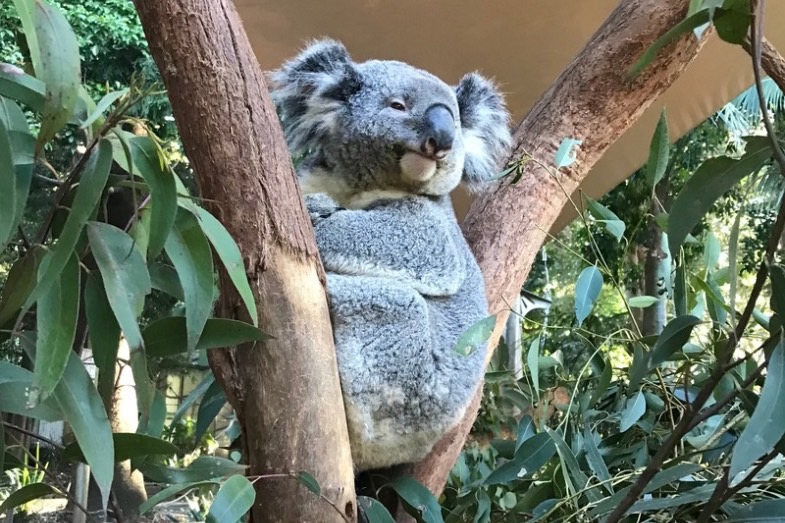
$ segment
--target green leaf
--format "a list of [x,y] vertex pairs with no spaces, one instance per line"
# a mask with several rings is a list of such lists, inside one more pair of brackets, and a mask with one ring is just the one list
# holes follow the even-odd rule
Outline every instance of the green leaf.
[[209,428],[224,406],[228,401],[219,383],[215,380],[205,393],[203,398],[199,405],[194,436],[195,440],[199,441]]
[[[702,470],[702,466],[694,463],[682,463],[666,468],[657,473],[651,481],[646,485],[642,494],[648,494],[657,490],[667,485],[676,485],[684,477]],[[630,486],[621,489],[611,496],[604,499],[597,505],[588,511],[588,516],[594,520],[599,516],[611,511],[626,497],[632,487]],[[638,478],[630,478],[634,480]]]
[[674,277],[673,298],[675,313],[678,316],[685,316],[687,313],[690,291],[687,281],[687,276],[682,257],[682,262],[677,266]]
[[613,376],[613,368],[608,360],[603,360],[604,366],[596,387],[593,392],[589,402],[590,405],[595,405],[605,393],[609,386]]
[[517,432],[515,451],[516,454],[523,443],[535,435],[534,428],[534,423],[532,417],[528,415],[524,415],[519,422]]
[[[272,338],[250,324],[235,320],[211,318],[207,321],[196,346],[196,350],[203,350],[215,348],[231,347],[255,341],[264,341]],[[152,356],[157,357],[173,356],[187,351],[186,318],[178,315],[161,319],[151,323],[142,333],[147,352]]]
[[4,513],[9,511],[31,501],[50,495],[56,495],[59,497],[65,497],[60,491],[45,483],[38,482],[26,485],[12,492],[0,506],[0,513]]
[[97,147],[97,151],[90,155],[82,173],[70,211],[54,248],[50,251],[47,269],[39,278],[37,287],[28,298],[26,304],[27,308],[51,285],[56,281],[58,276],[68,262],[79,240],[83,228],[99,201],[108,179],[111,162],[111,146],[106,140],[101,140]]
[[635,308],[647,308],[651,306],[660,301],[658,298],[652,296],[643,295],[631,297],[628,301],[629,306]]
[[184,293],[186,313],[187,346],[189,354],[195,349],[202,331],[212,310],[214,294],[212,253],[207,240],[201,230],[198,222],[193,215],[184,212],[179,213],[174,227],[165,244],[165,251],[173,263],[178,275]]
[[395,523],[395,520],[394,520],[385,506],[375,499],[365,496],[358,496],[358,505],[368,523]]
[[485,485],[506,484],[515,480],[530,476],[535,473],[556,454],[556,445],[549,434],[543,432],[537,434],[523,442],[516,452],[514,459],[493,471],[484,481]]
[[319,483],[314,476],[305,471],[301,471],[297,473],[297,480],[303,485],[311,492],[317,496],[321,496],[321,487]]
[[114,474],[114,464],[112,459],[114,448],[110,424],[101,399],[84,365],[77,354],[71,351],[64,375],[54,392],[53,396],[65,420],[69,424],[90,468],[94,479],[101,493],[104,507],[106,506]]
[[219,481],[202,481],[198,482],[171,485],[149,498],[139,506],[140,515],[143,515],[158,504],[184,492],[200,487],[219,484]]
[[23,112],[15,102],[0,95],[0,122],[2,122],[9,133],[15,131],[25,134],[29,134],[29,127]]
[[723,40],[729,43],[739,45],[743,45],[748,35],[751,22],[751,9],[749,0],[724,0],[722,9],[718,9],[713,19],[713,23],[717,31],[718,36]]
[[626,226],[622,220],[618,218],[618,216],[605,206],[590,198],[586,197],[589,212],[597,222],[603,223],[607,231],[619,241],[623,238]]
[[61,13],[41,0],[35,0],[33,20],[37,42],[40,49],[39,61],[32,55],[35,74],[46,86],[46,96],[41,118],[41,126],[38,136],[37,151],[56,134],[70,119],[77,102],[81,78],[79,47],[77,39],[68,22]]
[[701,323],[699,319],[693,316],[687,315],[678,317],[672,320],[667,324],[658,338],[650,354],[650,364],[649,368],[652,369],[665,361],[674,353],[682,349],[689,339],[692,331],[695,326]]
[[201,207],[197,207],[198,211],[197,217],[201,225],[202,230],[212,245],[215,251],[225,268],[229,277],[245,305],[253,324],[258,327],[258,314],[253,293],[249,284],[240,250],[225,227],[212,215]]
[[84,296],[85,311],[88,327],[89,338],[95,364],[98,369],[98,390],[106,405],[110,404],[114,388],[116,371],[116,364],[121,332],[120,327],[113,313],[106,294],[103,283],[98,273],[92,272],[88,277],[85,285]]
[[[174,225],[177,213],[177,186],[174,174],[159,156],[159,151],[155,144],[149,136],[135,136],[129,133],[117,134],[122,143],[118,140],[112,140],[114,151],[114,158],[121,167],[130,173],[141,176],[149,188],[151,197],[150,235],[148,251],[149,259],[153,259],[161,252]],[[127,146],[127,154],[123,146]]]
[[[153,455],[163,455],[167,456],[176,454],[180,450],[176,446],[169,442],[161,439],[138,433],[113,433],[112,436],[114,444],[114,462],[119,462],[131,459]],[[62,458],[70,460],[84,462],[85,458],[78,443],[74,442],[64,448]]]
[[660,49],[672,41],[685,33],[692,31],[698,27],[710,21],[710,13],[706,10],[701,10],[686,18],[674,26],[652,44],[641,56],[631,69],[628,75],[632,78],[636,77],[647,65],[653,61]]
[[649,511],[662,510],[668,508],[672,508],[689,504],[699,504],[708,500],[716,486],[711,484],[705,485],[682,492],[677,496],[671,496],[659,498],[646,499],[638,501],[629,509],[628,514],[642,513]]
[[781,340],[772,353],[767,368],[767,375],[761,392],[760,399],[747,425],[744,429],[734,447],[731,459],[729,478],[733,478],[745,470],[761,457],[772,450],[785,434],[785,341]]
[[6,280],[0,291],[0,326],[6,325],[23,306],[28,297],[35,287],[40,264],[46,252],[44,246],[36,245],[29,250],[25,256],[16,261],[7,275]]
[[[477,493],[477,509],[472,523],[490,523],[491,509],[491,502],[487,492],[483,490],[479,490]],[[513,502],[512,506],[516,506]],[[511,492],[506,493],[511,495]]]
[[665,174],[669,159],[669,138],[666,114],[666,110],[663,108],[651,142],[648,160],[646,168],[646,179],[649,186],[653,188],[659,183]]
[[472,353],[485,345],[493,332],[496,322],[496,315],[491,315],[475,323],[466,330],[459,338],[453,350],[457,354],[463,356],[468,356]]
[[746,176],[759,170],[773,153],[767,137],[747,137],[747,145],[745,153],[741,158],[735,159],[724,156],[710,159],[704,162],[686,182],[673,203],[669,215],[669,227],[668,232],[670,253],[678,253],[681,245],[687,236],[709,210],[716,200],[737,184]]
[[215,381],[215,377],[212,373],[208,373],[203,379],[189,394],[180,404],[171,421],[169,426],[174,427],[190,408],[195,404],[198,399],[202,397]]
[[103,118],[101,118],[104,112],[115,102],[122,97],[129,93],[128,87],[117,91],[110,92],[103,96],[96,106],[95,110],[88,117],[80,126],[82,129],[86,129],[91,126],[94,122],[103,123]]
[[645,414],[646,406],[645,396],[642,391],[638,391],[634,396],[626,400],[625,407],[621,414],[620,423],[620,432],[625,432],[631,428]]
[[159,438],[163,432],[167,414],[166,401],[162,393],[157,389],[153,391],[153,399],[148,419],[141,418],[136,432],[144,434],[154,437]]
[[553,440],[555,444],[561,460],[562,466],[566,468],[573,483],[573,492],[581,492],[588,498],[590,502],[595,503],[601,501],[601,494],[594,488],[590,488],[590,482],[588,478],[581,469],[576,457],[559,432],[546,427],[546,431]]
[[782,519],[782,515],[785,510],[785,498],[779,498],[777,499],[767,499],[762,501],[758,501],[745,506],[742,506],[730,513],[729,517],[723,520],[727,523],[780,523]]
[[405,476],[393,479],[388,485],[396,492],[403,502],[408,514],[418,517],[423,523],[443,523],[441,508],[433,494],[425,487],[411,477]]
[[577,152],[576,148],[582,144],[582,140],[567,137],[563,139],[560,144],[555,155],[555,161],[556,169],[568,166],[575,162],[577,156]]
[[718,263],[722,249],[719,240],[713,232],[708,231],[704,238],[703,253],[703,260],[705,269],[705,273],[707,276],[714,272]]
[[[39,298],[36,315],[37,335],[33,384],[29,398],[30,405],[34,406],[51,395],[62,377],[72,350],[76,329],[80,300],[80,267],[76,256],[72,255],[65,267],[57,278],[57,282],[49,287]],[[46,272],[46,261],[41,268],[41,272]]]
[[527,353],[527,364],[531,378],[533,391],[537,399],[539,399],[539,360],[541,336],[537,336],[532,342]]
[[88,222],[87,229],[89,242],[99,269],[109,303],[129,345],[132,352],[143,347],[143,339],[137,323],[137,318],[141,311],[146,295],[151,292],[151,285],[145,262],[140,252],[136,249],[132,239],[120,229],[109,224],[97,222]]
[[180,483],[199,482],[236,474],[243,474],[247,467],[228,459],[208,456],[200,456],[185,468],[174,468],[147,462],[143,462],[139,468],[149,480],[164,483]]
[[206,518],[207,523],[225,523],[238,521],[250,510],[254,503],[255,499],[255,491],[253,485],[246,477],[239,475],[234,475],[229,478],[221,487],[213,500]]
[[181,301],[185,300],[184,299],[182,288],[178,279],[177,272],[174,268],[168,265],[160,263],[151,263],[148,267],[152,288],[165,293]]
[[594,434],[587,425],[584,430],[584,439],[586,451],[586,459],[589,466],[594,475],[602,482],[602,488],[612,494],[614,489],[611,481],[611,477],[609,471],[596,443]]
[[4,248],[15,229],[15,223],[17,200],[17,177],[12,155],[12,151],[10,137],[5,123],[0,119],[0,185],[3,189],[0,192],[0,251]]
[[14,0],[17,14],[21,22],[31,60],[36,71],[42,70],[42,63],[41,52],[36,29],[36,8],[34,0]]
[[61,421],[62,416],[53,398],[47,400],[32,409],[28,408],[28,391],[32,385],[33,373],[21,367],[4,361],[0,361],[0,412],[17,414],[47,421]]
[[46,88],[45,84],[36,78],[25,73],[21,69],[8,67],[8,64],[0,64],[0,95],[17,101],[29,107],[36,112],[41,112],[44,105],[46,94]]
[[579,327],[589,315],[602,289],[603,283],[602,275],[596,266],[591,266],[584,269],[580,274],[576,283],[575,294],[575,309]]

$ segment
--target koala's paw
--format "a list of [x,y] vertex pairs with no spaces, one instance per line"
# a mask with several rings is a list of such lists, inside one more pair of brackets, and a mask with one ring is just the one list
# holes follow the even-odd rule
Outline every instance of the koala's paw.
[[309,215],[314,224],[323,219],[327,218],[335,212],[343,209],[330,196],[324,193],[315,193],[305,195],[304,198]]

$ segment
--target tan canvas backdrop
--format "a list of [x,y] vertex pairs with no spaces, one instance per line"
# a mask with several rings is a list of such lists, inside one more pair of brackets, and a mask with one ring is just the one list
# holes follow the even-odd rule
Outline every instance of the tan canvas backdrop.
[[[249,0],[237,0],[236,4],[259,61],[265,69],[272,69],[297,52],[308,39],[326,36],[342,41],[356,60],[375,58],[402,60],[433,72],[448,82],[456,82],[466,71],[477,70],[495,78],[505,91],[509,106],[516,120],[523,115],[569,63],[617,4],[617,0]],[[676,139],[704,120],[752,83],[750,59],[742,50],[712,37],[698,58],[685,73],[608,152],[591,172],[581,188],[590,196],[597,198],[614,187],[642,165],[648,153],[648,145],[662,107],[667,107],[671,139]],[[785,0],[767,1],[765,34],[779,50],[785,47]],[[574,210],[567,208],[552,232],[559,230],[574,217]],[[455,194],[457,213],[465,212],[467,201],[465,194]]]

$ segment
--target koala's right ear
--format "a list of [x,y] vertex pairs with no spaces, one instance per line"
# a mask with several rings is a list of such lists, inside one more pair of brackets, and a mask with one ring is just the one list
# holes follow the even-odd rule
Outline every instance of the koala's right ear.
[[273,101],[276,105],[290,150],[294,154],[306,151],[316,146],[335,126],[338,113],[350,96],[357,92],[362,86],[361,78],[345,47],[338,42],[330,39],[312,41],[300,54],[277,70],[266,75]]

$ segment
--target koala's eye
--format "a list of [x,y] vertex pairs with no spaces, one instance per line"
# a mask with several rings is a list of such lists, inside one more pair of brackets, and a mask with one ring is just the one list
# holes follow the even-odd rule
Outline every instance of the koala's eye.
[[393,101],[390,103],[390,107],[395,110],[400,111],[405,111],[406,109],[405,105],[402,102],[398,101]]

